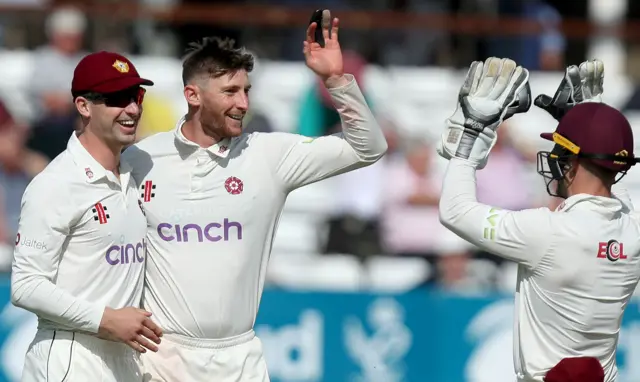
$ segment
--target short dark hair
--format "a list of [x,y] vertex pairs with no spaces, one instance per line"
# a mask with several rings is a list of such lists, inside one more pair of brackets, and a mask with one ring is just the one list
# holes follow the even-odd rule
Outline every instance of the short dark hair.
[[184,86],[194,78],[200,76],[215,78],[244,69],[247,72],[252,72],[254,65],[254,56],[242,47],[236,48],[234,40],[229,38],[209,37],[205,37],[199,42],[194,42],[190,43],[183,60],[183,65],[182,77]]

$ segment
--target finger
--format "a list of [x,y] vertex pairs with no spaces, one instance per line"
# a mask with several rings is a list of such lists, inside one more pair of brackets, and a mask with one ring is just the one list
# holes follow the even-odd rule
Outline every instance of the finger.
[[472,94],[477,90],[478,83],[483,69],[483,63],[480,61],[473,61],[471,64],[466,76],[465,80],[459,92],[459,96],[462,97]]
[[604,71],[604,65],[602,61],[597,59],[596,59],[594,64],[595,68],[594,73],[595,71],[594,95],[600,95],[603,93]]
[[157,336],[162,337],[163,333],[162,329],[153,321],[149,319],[147,319],[143,321],[144,328],[145,327],[149,329],[154,332]]
[[569,99],[570,99],[576,102],[581,102],[584,98],[582,88],[582,84],[580,76],[580,72],[578,67],[574,65],[567,68],[567,76],[572,90],[569,94]]
[[146,327],[144,327],[140,330],[139,334],[143,336],[153,342],[159,345],[161,341],[160,336],[159,336],[152,330]]
[[338,18],[334,18],[331,32],[331,38],[332,40],[337,42],[338,40],[339,21],[339,19]]
[[310,44],[314,41],[314,37],[315,31],[317,27],[317,23],[315,22],[311,22],[313,23],[310,23],[307,29],[305,43],[306,41],[309,45]]
[[141,313],[148,317],[151,317],[152,315],[152,313],[142,309],[137,309],[139,313]]
[[501,67],[502,61],[501,59],[495,57],[491,57],[485,61],[482,76],[479,83],[477,94],[480,97],[487,97],[490,93],[493,88],[495,82],[499,73]]
[[329,28],[331,23],[331,18],[330,11],[328,10],[324,10],[322,14],[322,34],[325,42],[329,40],[330,40]]
[[591,89],[593,88],[594,78],[593,80],[594,75],[593,71],[594,67],[591,61],[589,60],[580,64],[579,68],[579,72],[581,80],[582,88],[582,96],[586,99],[591,98]]
[[506,59],[502,59],[501,62],[501,67],[493,87],[489,95],[489,99],[496,100],[503,100],[508,95],[504,93],[509,91],[509,85],[513,76],[517,66],[514,60]]
[[158,346],[153,343],[146,338],[139,334],[136,338],[136,342],[144,348],[150,350],[154,352],[158,352]]
[[545,109],[551,105],[553,101],[553,100],[550,96],[543,94],[542,94],[537,97],[536,97],[534,101],[534,105],[543,109]]
[[[527,87],[529,78],[528,70],[520,66],[516,66],[512,71],[508,72],[509,76],[508,83],[505,87],[505,91],[500,96],[499,100],[504,108],[510,108],[517,103],[519,105],[518,112],[527,111],[529,108],[531,103],[530,98],[530,88]],[[506,61],[504,61],[508,68],[512,64]],[[513,66],[516,63],[511,60],[507,60],[513,62]],[[521,91],[526,88],[526,91]]]
[[134,350],[141,353],[146,353],[146,349],[140,345],[140,344],[135,341],[127,341],[126,344]]

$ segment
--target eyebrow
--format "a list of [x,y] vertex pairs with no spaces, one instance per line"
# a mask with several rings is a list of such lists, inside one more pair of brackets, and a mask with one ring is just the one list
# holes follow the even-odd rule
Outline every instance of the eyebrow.
[[[230,85],[222,88],[224,89],[222,90],[235,90],[240,89],[243,87],[236,85]],[[247,90],[251,89],[252,85],[249,85],[244,88]]]

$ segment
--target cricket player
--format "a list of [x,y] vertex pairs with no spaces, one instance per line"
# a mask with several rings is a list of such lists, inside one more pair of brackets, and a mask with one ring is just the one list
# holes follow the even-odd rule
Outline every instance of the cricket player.
[[323,80],[341,117],[343,133],[313,139],[290,133],[242,133],[243,119],[249,108],[250,74],[254,58],[243,49],[234,47],[233,41],[208,38],[192,47],[183,64],[184,95],[188,105],[188,112],[173,131],[151,136],[125,151],[124,156],[133,163],[135,179],[140,183],[140,195],[149,224],[148,241],[149,256],[143,307],[151,311],[164,332],[162,345],[154,355],[147,353],[142,358],[146,381],[181,382],[185,381],[248,382],[265,382],[269,380],[261,343],[253,329],[259,306],[273,240],[287,195],[299,187],[372,164],[383,156],[387,148],[386,140],[352,75],[344,73],[341,51],[338,41],[338,21],[325,12],[322,30],[325,42],[324,48],[313,40],[316,23],[310,24],[303,50],[307,66]]
[[139,308],[143,289],[146,252],[146,220],[137,198],[137,185],[131,175],[131,166],[120,159],[121,149],[134,142],[137,125],[141,115],[142,85],[154,85],[151,81],[141,78],[132,63],[123,56],[108,51],[86,55],[75,68],[71,90],[75,105],[82,121],[82,130],[70,136],[67,149],[54,159],[28,186],[23,196],[12,270],[11,297],[13,305],[35,313],[39,320],[38,331],[26,354],[22,382],[64,381],[73,382],[101,381],[105,382],[142,381],[137,352],[156,351],[161,331],[150,319],[151,314]]
[[554,142],[553,150],[538,152],[538,172],[545,178],[549,193],[566,199],[554,212],[546,208],[508,211],[479,203],[476,197],[475,171],[486,161],[501,122],[515,113],[526,111],[531,104],[527,70],[510,60],[492,57],[484,62],[473,62],[460,92],[457,110],[447,121],[447,126],[437,151],[450,161],[445,175],[439,208],[441,222],[455,233],[484,250],[519,263],[515,298],[514,359],[517,382],[544,381],[546,373],[564,358],[594,357],[602,364],[606,382],[614,382],[617,376],[616,351],[622,316],[640,278],[640,222],[627,198],[611,193],[611,186],[636,163],[632,130],[626,118],[617,110],[599,101],[602,85],[603,67],[599,61],[584,62],[579,68],[570,67],[553,101],[564,112],[555,131],[541,136]]

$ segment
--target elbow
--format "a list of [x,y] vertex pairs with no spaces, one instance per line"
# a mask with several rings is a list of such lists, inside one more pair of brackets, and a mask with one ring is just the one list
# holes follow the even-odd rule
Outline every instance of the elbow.
[[439,214],[439,220],[442,225],[449,229],[451,229],[451,228],[453,224],[453,219],[449,211],[444,210],[442,204],[442,202],[439,206],[438,210]]
[[16,307],[25,309],[25,300],[23,297],[24,295],[20,292],[20,288],[13,283],[12,282],[11,289],[11,303]]
[[386,139],[383,137],[379,140],[377,140],[363,150],[358,150],[360,149],[354,147],[359,159],[360,163],[365,166],[371,165],[377,162],[387,153],[388,149],[388,144]]
[[438,210],[439,220],[441,224],[450,230],[454,230],[455,224],[459,214],[455,212],[458,210],[450,200],[442,195],[439,201]]
[[35,277],[17,278],[13,272],[11,283],[11,303],[16,307],[31,311],[33,305],[30,300],[30,296],[34,295],[28,291],[34,292],[33,291],[39,283]]

